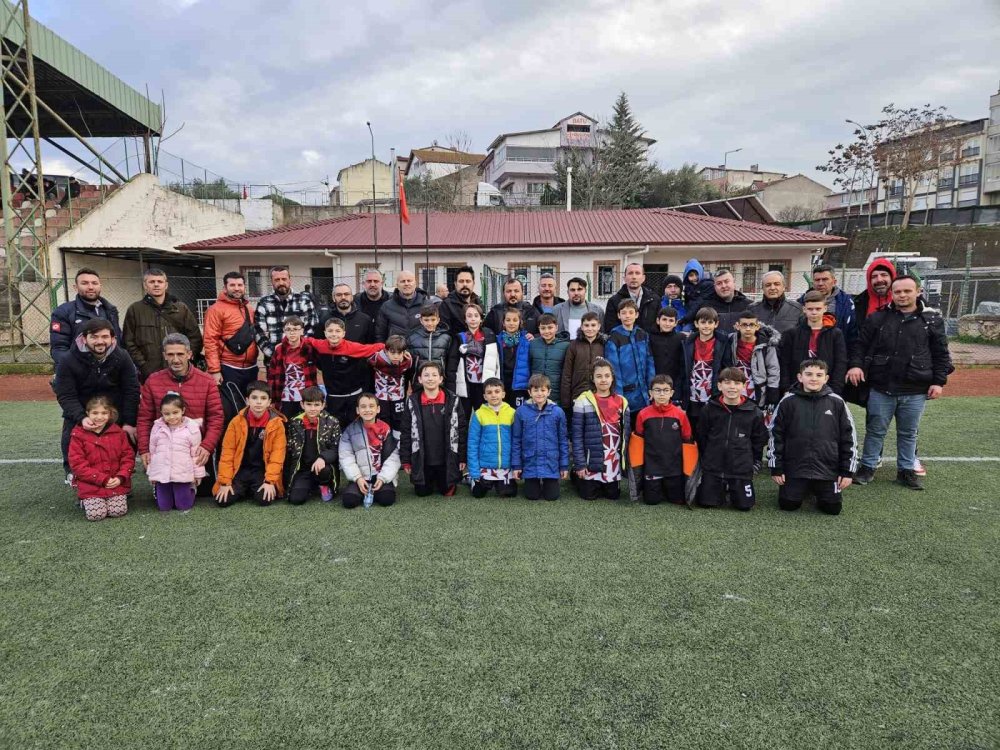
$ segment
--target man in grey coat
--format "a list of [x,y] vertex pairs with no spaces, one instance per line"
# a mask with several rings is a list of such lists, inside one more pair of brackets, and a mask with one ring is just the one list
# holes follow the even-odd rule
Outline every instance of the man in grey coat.
[[762,301],[752,304],[749,308],[757,317],[761,324],[770,326],[781,334],[786,333],[797,325],[802,314],[802,308],[799,303],[786,297],[785,279],[782,273],[778,271],[769,271],[762,276],[763,296]]
[[570,340],[574,340],[579,329],[582,317],[585,313],[590,312],[596,313],[603,324],[604,310],[601,306],[586,300],[587,281],[580,277],[574,277],[567,282],[568,299],[556,305],[553,312],[557,321],[557,333],[569,332]]

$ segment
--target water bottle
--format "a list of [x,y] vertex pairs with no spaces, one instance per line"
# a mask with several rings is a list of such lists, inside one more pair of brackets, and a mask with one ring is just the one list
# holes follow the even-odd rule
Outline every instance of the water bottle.
[[373,505],[374,499],[374,485],[377,479],[377,476],[371,476],[368,481],[368,489],[363,500],[363,508],[368,509]]

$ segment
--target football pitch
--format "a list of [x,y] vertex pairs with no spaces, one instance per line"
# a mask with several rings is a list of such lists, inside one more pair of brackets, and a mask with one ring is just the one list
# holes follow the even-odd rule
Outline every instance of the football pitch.
[[[933,459],[1000,457],[1000,398],[951,398],[928,404],[919,444],[929,472],[923,493],[894,485],[893,440],[874,484],[846,491],[843,516],[828,518],[809,506],[794,515],[776,510],[776,488],[767,475],[757,477],[759,505],[751,514],[577,499],[567,485],[556,503],[459,497],[415,499],[403,475],[401,500],[394,508],[347,511],[334,504],[217,507],[202,499],[190,513],[158,513],[141,471],[127,517],[87,524],[56,464],[13,461],[57,458],[60,419],[53,403],[0,403],[0,748],[907,748],[994,748],[1000,745],[1000,462]],[[855,409],[860,441],[864,421]]]

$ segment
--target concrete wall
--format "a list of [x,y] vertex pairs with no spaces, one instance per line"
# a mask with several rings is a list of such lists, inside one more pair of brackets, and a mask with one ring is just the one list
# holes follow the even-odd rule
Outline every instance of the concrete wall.
[[[340,206],[353,206],[364,200],[370,201],[372,197],[373,168],[371,158],[362,162],[342,169],[338,174],[338,198]],[[393,171],[391,165],[375,160],[375,191],[377,199],[391,199],[393,195]]]

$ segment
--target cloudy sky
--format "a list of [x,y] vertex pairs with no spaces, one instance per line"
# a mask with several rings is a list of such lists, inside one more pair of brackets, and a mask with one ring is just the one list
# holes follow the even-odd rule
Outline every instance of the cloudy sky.
[[[954,116],[970,119],[988,116],[989,97],[1000,86],[1000,3],[995,0],[825,0],[821,3],[792,0],[549,0],[543,3],[520,0],[333,2],[325,0],[88,0],[86,4],[56,0],[32,0],[33,15],[135,88],[165,93],[168,132],[184,127],[162,147],[231,180],[321,191],[321,181],[371,151],[365,120],[373,122],[377,155],[387,161],[391,146],[404,153],[463,130],[479,152],[500,132],[545,128],[578,109],[604,119],[618,93],[625,90],[647,134],[658,141],[652,155],[665,168],[687,163],[720,164],[725,150],[742,148],[728,163],[826,178],[813,170],[831,146],[851,134],[843,118],[872,121],[885,103],[946,105]],[[124,158],[122,147],[112,148],[114,162]],[[177,162],[165,157],[163,165],[176,170]]]

